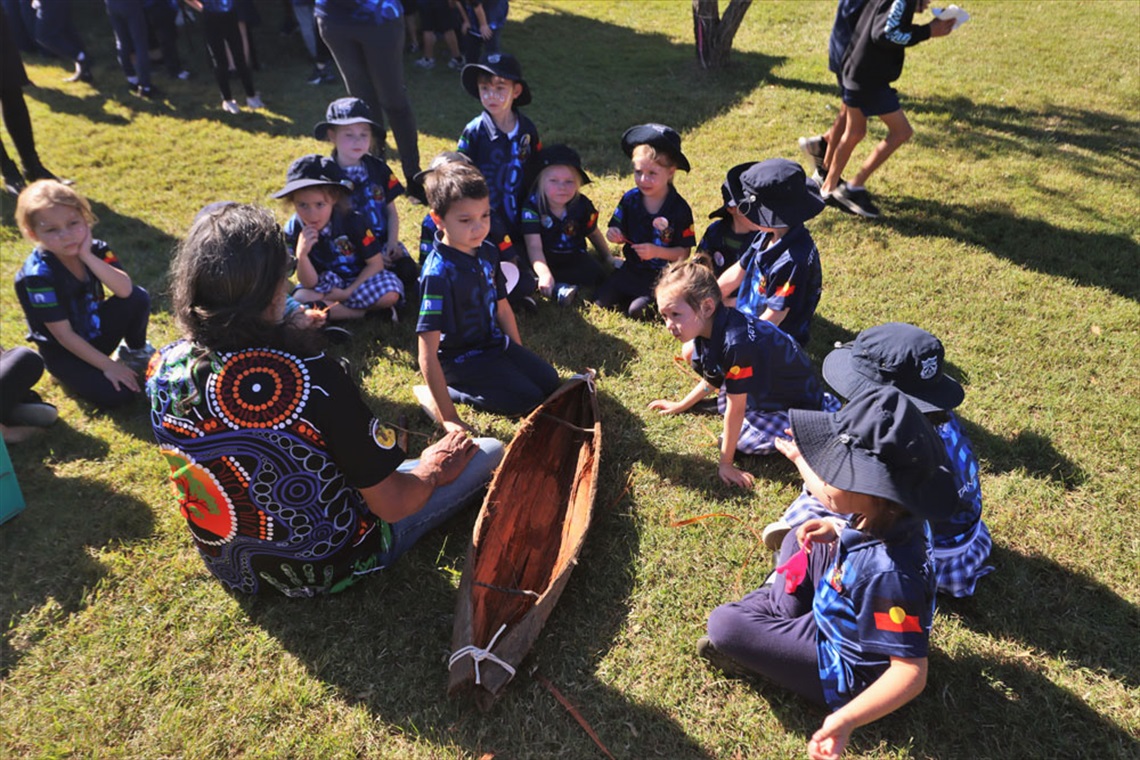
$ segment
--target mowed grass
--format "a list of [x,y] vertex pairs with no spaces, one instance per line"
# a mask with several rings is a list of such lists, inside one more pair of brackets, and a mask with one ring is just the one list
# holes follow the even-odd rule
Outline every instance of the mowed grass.
[[[899,88],[917,134],[871,182],[885,216],[870,223],[829,210],[809,224],[824,258],[825,290],[809,350],[818,362],[833,342],[888,319],[915,322],[940,336],[968,394],[960,411],[982,462],[985,516],[994,536],[993,572],[969,601],[942,600],[933,635],[929,686],[917,702],[855,735],[850,756],[879,758],[1136,757],[1140,752],[1140,488],[1140,224],[1140,6],[1133,2],[974,2],[964,29],[911,50]],[[50,433],[11,452],[29,509],[0,528],[0,620],[5,624],[0,681],[0,756],[192,757],[581,758],[601,755],[572,718],[525,667],[489,716],[445,695],[452,611],[473,514],[458,518],[380,576],[334,598],[301,602],[232,598],[203,570],[171,494],[142,403],[111,415],[95,411],[46,378],[40,389],[62,412]],[[757,585],[770,565],[751,532],[777,516],[798,490],[794,469],[779,458],[743,462],[758,478],[753,493],[730,489],[715,479],[716,416],[661,417],[645,409],[649,400],[682,395],[692,380],[672,364],[678,347],[661,327],[584,307],[566,311],[544,304],[538,315],[520,318],[523,339],[567,373],[597,367],[606,435],[596,518],[575,574],[533,653],[533,666],[569,698],[617,758],[765,758],[798,756],[823,713],[773,687],[721,677],[694,655],[709,610]],[[656,119],[680,129],[694,171],[676,179],[703,229],[726,168],[745,160],[797,155],[796,137],[825,130],[837,103],[825,53],[835,2],[754,2],[737,38],[731,69],[706,73],[696,67],[689,2],[513,1],[503,47],[519,55],[535,98],[528,112],[546,141],[577,146],[595,181],[586,191],[606,216],[632,180],[618,138],[629,124]],[[201,205],[221,198],[268,203],[291,159],[324,148],[309,133],[340,86],[309,87],[300,42],[276,37],[277,3],[262,3],[265,22],[256,32],[267,68],[255,75],[268,109],[231,118],[221,112],[200,35],[182,48],[197,76],[186,84],[155,76],[167,98],[154,104],[124,94],[101,3],[91,2],[79,15],[99,65],[97,87],[60,83],[65,69],[43,58],[26,61],[36,87],[25,90],[42,156],[53,171],[76,180],[103,220],[97,229],[155,298],[151,340],[157,345],[176,338],[164,280],[171,249]],[[412,420],[414,452],[435,434],[410,396],[416,377],[412,324],[363,326],[346,352],[377,414]],[[425,160],[453,142],[478,107],[443,66],[431,72],[407,69]],[[12,201],[3,199],[0,274],[9,282],[30,248],[11,224]],[[10,284],[0,288],[0,343],[23,344],[24,324]],[[413,248],[422,209],[400,201],[403,240]],[[480,429],[508,440],[516,422],[471,413]],[[673,528],[673,520],[722,511],[741,518]]]

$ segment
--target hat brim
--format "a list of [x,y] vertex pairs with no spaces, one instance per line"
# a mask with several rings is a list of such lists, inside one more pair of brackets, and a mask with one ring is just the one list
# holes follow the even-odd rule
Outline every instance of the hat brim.
[[687,172],[691,171],[691,166],[689,161],[682,151],[667,140],[662,134],[650,139],[639,140],[630,138],[631,133],[636,135],[635,131],[639,127],[632,127],[622,135],[622,147],[627,156],[632,157],[633,150],[638,145],[644,144],[649,145],[657,151],[665,153],[672,157],[680,170]]
[[[853,363],[853,351],[851,343],[836,348],[826,355],[822,364],[822,373],[827,383],[845,399],[851,399],[870,389],[882,387],[886,384],[867,377],[856,370]],[[898,386],[893,386],[909,398],[921,412],[926,413],[952,410],[961,404],[964,399],[964,389],[957,381],[943,373],[940,381],[918,394],[910,392]]]
[[957,495],[952,475],[946,467],[939,467],[916,488],[901,488],[895,481],[885,463],[870,453],[842,441],[834,413],[796,409],[790,409],[789,416],[794,441],[809,467],[826,483],[838,489],[880,497],[899,504],[912,513],[930,521],[946,520],[953,513],[957,505]]
[[325,186],[334,187],[349,192],[349,189],[340,183],[325,180],[307,179],[299,179],[288,183],[279,191],[273,194],[272,198],[283,198],[301,189],[317,186]]
[[506,289],[508,293],[512,293],[518,284],[521,278],[520,270],[517,265],[512,262],[501,261],[499,265],[506,283]]
[[481,100],[478,89],[478,77],[480,73],[485,73],[491,76],[497,76],[522,85],[522,91],[514,100],[512,105],[519,107],[528,105],[531,101],[531,90],[524,79],[513,79],[503,76],[502,72],[496,72],[487,65],[480,63],[472,63],[464,66],[461,72],[461,82],[464,89],[474,98]]
[[820,193],[818,184],[809,178],[805,178],[805,195],[794,199],[785,208],[778,210],[760,202],[754,203],[745,216],[756,224],[765,227],[793,227],[798,226],[820,214],[827,205]]
[[327,130],[332,127],[363,123],[369,124],[375,129],[380,129],[380,125],[370,119],[360,118],[349,118],[351,119],[335,120],[321,122],[314,126],[313,133],[314,138],[320,141],[328,141]]
[[726,219],[730,217],[728,210],[728,204],[726,203],[707,215],[709,219],[723,218]]

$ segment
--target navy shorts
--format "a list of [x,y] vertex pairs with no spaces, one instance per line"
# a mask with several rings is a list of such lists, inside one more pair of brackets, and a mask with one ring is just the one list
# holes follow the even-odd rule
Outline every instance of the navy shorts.
[[866,116],[878,116],[895,112],[901,109],[897,91],[888,85],[855,91],[849,90],[841,86],[841,96],[843,103],[849,107],[858,108]]

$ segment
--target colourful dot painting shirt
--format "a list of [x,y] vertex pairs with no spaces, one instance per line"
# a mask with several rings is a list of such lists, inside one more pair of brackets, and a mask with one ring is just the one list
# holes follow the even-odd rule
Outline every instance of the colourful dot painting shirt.
[[165,347],[147,382],[152,430],[171,471],[171,483],[184,518],[207,569],[227,587],[244,593],[279,592],[292,598],[340,591],[364,575],[382,568],[392,538],[389,526],[368,510],[359,489],[375,485],[395,471],[404,458],[393,429],[379,422],[365,405],[355,385],[338,363],[323,354],[303,358],[277,349],[254,348],[228,353],[205,354],[185,340]]

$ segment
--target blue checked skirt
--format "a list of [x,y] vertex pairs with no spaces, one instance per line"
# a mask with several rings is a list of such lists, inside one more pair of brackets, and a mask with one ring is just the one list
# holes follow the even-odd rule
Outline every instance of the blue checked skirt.
[[[786,410],[767,412],[747,410],[743,419],[741,432],[736,447],[739,452],[752,455],[769,455],[775,451],[775,439],[781,437],[787,438],[785,431],[790,425],[789,418]],[[830,393],[823,392],[823,411],[836,412],[842,407],[840,401]],[[726,394],[723,388],[718,393],[717,404],[719,413],[723,416],[727,408]]]
[[[382,270],[359,285],[350,298],[342,303],[349,308],[363,310],[370,308],[386,294],[392,292],[398,292],[403,302],[404,292],[404,287],[398,276],[390,270]],[[324,271],[320,276],[314,290],[325,294],[335,288],[345,288],[352,284],[331,271]]]

